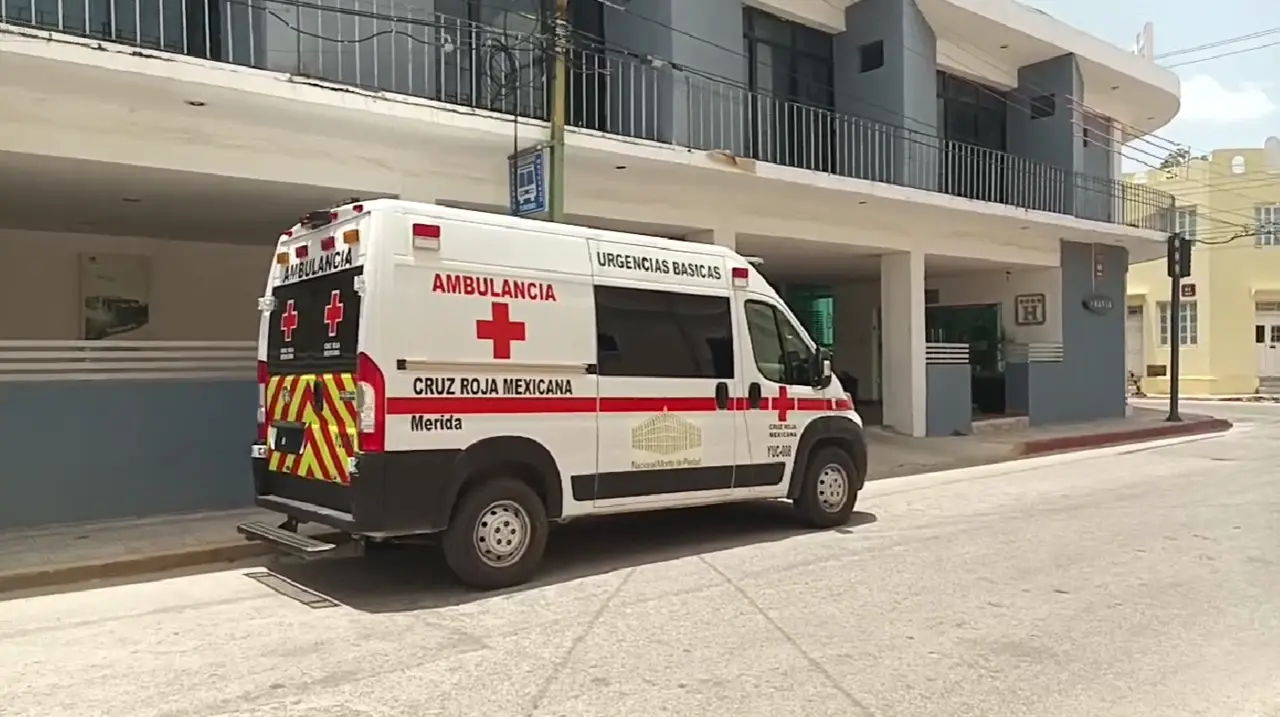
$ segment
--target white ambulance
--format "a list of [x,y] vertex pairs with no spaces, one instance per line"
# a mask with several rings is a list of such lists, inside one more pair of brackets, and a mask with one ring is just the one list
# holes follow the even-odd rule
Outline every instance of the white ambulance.
[[810,526],[829,527],[847,522],[868,469],[861,417],[831,372],[829,354],[815,347],[778,295],[746,259],[725,248],[380,198],[312,214],[280,238],[260,307],[258,440],[251,449],[257,504],[285,515],[283,524],[242,523],[239,533],[301,556],[318,556],[336,546],[298,533],[299,523],[318,523],[354,538],[356,544],[439,534],[446,561],[462,582],[481,589],[508,586],[530,580],[543,556],[550,524],[584,516],[762,499],[790,499]]

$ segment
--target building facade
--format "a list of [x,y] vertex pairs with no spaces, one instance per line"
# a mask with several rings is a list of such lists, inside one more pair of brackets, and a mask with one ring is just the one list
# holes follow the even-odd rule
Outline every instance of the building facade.
[[[1172,219],[1173,198],[1160,190],[1121,181],[1118,144],[1164,125],[1179,109],[1178,79],[1146,57],[1121,50],[1010,0],[569,0],[565,209],[572,223],[727,245],[761,258],[768,277],[810,308],[810,328],[835,349],[837,369],[888,428],[914,436],[968,432],[975,413],[1026,414],[1033,423],[1111,417],[1124,413],[1123,287],[1129,261],[1159,251]],[[22,40],[0,44],[0,182],[0,295],[25,310],[0,315],[0,440],[15,460],[0,480],[0,527],[240,506],[251,498],[245,450],[253,435],[255,306],[275,238],[298,215],[351,198],[389,196],[506,213],[513,199],[509,154],[547,141],[554,29],[545,0],[87,0],[10,0],[0,5],[0,32]]]
[[[1180,388],[1183,395],[1224,396],[1280,392],[1280,161],[1280,139],[1271,139],[1272,148],[1227,148],[1191,158],[1181,165],[1129,175],[1130,180],[1174,194],[1177,198],[1176,229],[1197,240],[1193,252],[1192,277],[1183,283],[1179,306]],[[1164,260],[1131,266],[1127,295],[1127,362],[1147,393],[1164,394],[1170,389],[1167,369],[1171,336],[1170,285]]]

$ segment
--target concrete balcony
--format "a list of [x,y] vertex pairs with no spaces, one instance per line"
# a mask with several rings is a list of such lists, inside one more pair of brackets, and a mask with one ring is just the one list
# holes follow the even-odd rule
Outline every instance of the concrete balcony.
[[[568,101],[569,123],[581,131],[710,152],[730,162],[761,162],[1108,224],[1158,232],[1170,232],[1174,199],[1166,192],[1105,177],[1097,177],[1002,152],[942,139],[927,133],[787,101],[684,68],[602,48],[576,48],[572,54]],[[549,54],[533,18],[519,18],[530,25],[523,34],[477,24],[412,5],[382,0],[323,0],[316,2],[265,0],[89,0],[80,4],[57,0],[10,0],[0,5],[0,22],[284,73],[295,77],[429,99],[544,122],[549,108]]]

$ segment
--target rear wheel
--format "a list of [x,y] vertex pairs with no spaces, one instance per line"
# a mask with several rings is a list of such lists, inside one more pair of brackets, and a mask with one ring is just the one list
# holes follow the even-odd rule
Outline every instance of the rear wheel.
[[545,507],[537,494],[523,482],[507,478],[495,478],[485,480],[466,492],[457,505],[442,541],[446,562],[461,582],[474,588],[495,589],[522,584],[532,578],[544,554],[549,527]]
[[794,505],[805,522],[815,528],[829,528],[847,523],[856,503],[857,492],[853,487],[857,477],[856,468],[849,454],[837,447],[829,446],[817,450],[807,461],[803,484]]

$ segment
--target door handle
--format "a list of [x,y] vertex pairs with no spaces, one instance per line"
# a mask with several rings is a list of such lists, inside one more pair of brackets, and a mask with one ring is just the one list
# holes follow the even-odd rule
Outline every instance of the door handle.
[[729,404],[729,388],[726,382],[718,382],[715,387],[715,399],[717,408],[721,410],[727,409]]
[[754,382],[748,385],[748,401],[751,409],[756,409],[760,408],[761,402],[763,397],[761,384]]

